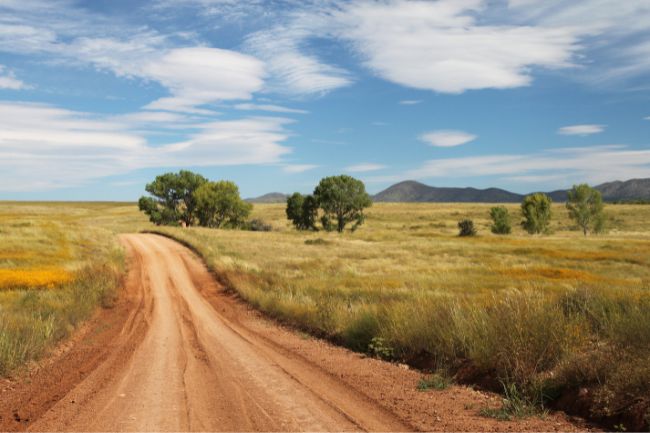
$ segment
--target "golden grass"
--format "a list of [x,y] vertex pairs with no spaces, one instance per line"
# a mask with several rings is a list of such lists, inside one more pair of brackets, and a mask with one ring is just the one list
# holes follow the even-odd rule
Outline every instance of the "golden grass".
[[0,290],[20,288],[53,288],[64,283],[70,282],[73,277],[71,273],[65,269],[55,268],[30,268],[24,269],[0,269]]
[[[65,269],[73,274],[87,265],[89,257],[106,257],[114,244],[114,234],[152,228],[192,245],[234,290],[253,305],[280,320],[363,351],[377,338],[402,360],[429,360],[433,366],[452,369],[469,363],[484,374],[495,374],[507,383],[521,387],[528,396],[551,395],[579,387],[592,387],[600,403],[594,403],[594,412],[625,406],[626,398],[650,394],[650,370],[647,366],[650,350],[650,207],[639,205],[607,205],[609,233],[585,238],[573,226],[561,204],[555,204],[550,236],[529,236],[517,225],[518,205],[507,205],[513,217],[513,235],[501,236],[490,233],[489,204],[376,204],[369,210],[366,222],[356,233],[296,232],[286,219],[283,205],[255,205],[252,218],[261,218],[274,227],[272,233],[192,228],[151,227],[133,204],[105,203],[29,204],[1,203],[0,208],[0,254],[0,269]],[[472,218],[479,235],[468,239],[457,237],[457,221]],[[22,305],[21,291],[0,291],[0,305]]]

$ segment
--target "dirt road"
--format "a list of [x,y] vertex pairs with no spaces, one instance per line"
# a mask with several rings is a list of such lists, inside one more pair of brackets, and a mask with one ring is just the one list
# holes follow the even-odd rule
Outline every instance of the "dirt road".
[[105,431],[255,431],[410,430],[410,426],[321,373],[302,368],[298,363],[270,348],[268,344],[223,318],[200,293],[195,284],[196,279],[209,280],[207,272],[186,249],[168,239],[151,235],[127,235],[123,239],[136,259],[148,330],[127,364],[107,378],[104,369],[92,374],[32,426],[30,430]]
[[55,368],[46,366],[23,382],[10,384],[0,400],[0,425],[9,430],[56,431],[405,431],[413,430],[494,431],[573,431],[586,428],[559,414],[552,414],[546,418],[503,422],[479,416],[479,408],[499,403],[498,396],[458,386],[439,392],[418,392],[415,387],[422,374],[408,368],[364,357],[321,341],[297,334],[270,322],[220,287],[195,255],[174,241],[156,235],[136,234],[121,238],[132,259],[122,309],[124,317],[120,330],[113,331],[96,320],[73,347],[51,363]]

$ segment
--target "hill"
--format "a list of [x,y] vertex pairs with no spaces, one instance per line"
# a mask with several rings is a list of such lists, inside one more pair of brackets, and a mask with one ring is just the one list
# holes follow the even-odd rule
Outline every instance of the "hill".
[[471,188],[454,188],[442,187],[444,188],[433,187],[414,181],[406,181],[393,185],[377,194],[372,198],[378,202],[483,202],[487,203],[506,202],[517,202],[522,200],[522,195],[496,188],[481,189]]
[[[378,202],[460,202],[499,203],[518,202],[523,199],[524,195],[511,192],[497,188],[480,189],[472,188],[432,187],[416,181],[404,181],[391,186],[375,195],[373,199]],[[604,200],[609,202],[620,201],[650,201],[650,179],[633,179],[626,181],[616,181],[602,184],[595,187],[602,193]],[[558,190],[546,193],[556,202],[565,202],[568,196],[567,190]]]
[[287,199],[288,195],[282,193],[276,192],[271,192],[273,193],[268,193],[258,197],[245,199],[247,201],[253,203],[261,203],[259,204],[265,203],[269,204],[270,203],[285,203]]
[[600,190],[603,196],[606,201],[646,201],[650,200],[650,179],[632,179],[627,181],[616,181],[602,184],[596,187],[596,188]]

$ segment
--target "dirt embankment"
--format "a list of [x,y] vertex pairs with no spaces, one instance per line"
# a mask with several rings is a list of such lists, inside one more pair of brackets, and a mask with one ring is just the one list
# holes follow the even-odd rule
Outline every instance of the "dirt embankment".
[[455,385],[443,391],[418,392],[415,388],[422,374],[407,368],[365,357],[322,341],[299,335],[270,322],[223,290],[193,253],[176,242],[156,235],[124,235],[123,241],[130,251],[132,264],[123,298],[113,310],[101,311],[68,346],[39,368],[17,380],[0,383],[0,430],[70,431],[360,431],[452,430],[457,431],[565,431],[586,430],[585,426],[556,413],[547,417],[505,422],[479,416],[481,407],[498,405],[500,397]]

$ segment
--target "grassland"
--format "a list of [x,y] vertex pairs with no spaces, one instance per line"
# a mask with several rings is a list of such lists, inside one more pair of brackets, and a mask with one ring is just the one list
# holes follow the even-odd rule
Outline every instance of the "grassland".
[[[586,389],[594,416],[607,416],[638,411],[645,417],[650,394],[650,225],[650,205],[608,205],[609,233],[585,238],[574,230],[561,204],[554,207],[553,234],[533,237],[516,228],[509,237],[489,234],[488,204],[378,204],[369,210],[367,222],[355,233],[296,232],[285,219],[283,205],[255,205],[252,217],[262,219],[274,226],[272,233],[206,229],[154,228],[193,246],[226,284],[259,309],[280,320],[314,334],[324,336],[360,351],[410,362],[469,379],[492,378],[538,403]],[[49,288],[31,289],[10,288],[0,291],[2,324],[47,317],[53,303],[59,312],[74,310],[80,290],[94,293],[95,282],[81,271],[96,262],[117,266],[119,254],[115,253],[115,233],[151,229],[134,205],[108,204],[1,204],[0,209],[0,270],[56,270],[66,276]],[[465,218],[473,219],[480,235],[470,238],[458,238],[456,222]],[[78,320],[75,312],[70,319],[62,319],[64,331],[48,342],[66,334]],[[94,294],[86,305],[99,303]],[[8,332],[5,324],[1,335],[21,335]],[[517,216],[517,205],[509,208]]]
[[[631,410],[646,410],[650,394],[650,229],[647,224],[650,206],[619,205],[607,207],[610,229],[607,235],[585,237],[573,228],[564,208],[556,204],[551,236],[530,236],[517,228],[508,237],[489,233],[488,204],[376,204],[369,212],[366,224],[355,233],[296,232],[286,223],[282,205],[256,205],[253,215],[273,224],[273,233],[166,228],[161,230],[194,246],[226,283],[252,304],[276,318],[313,333],[330,338],[357,350],[368,351],[473,378],[492,377],[539,404],[587,388],[593,416],[611,416]],[[456,221],[465,218],[473,219],[480,233],[476,238],[458,238]],[[510,206],[511,214],[518,215],[517,205]]]
[[[64,338],[99,305],[110,307],[118,288],[123,269],[123,255],[115,240],[111,219],[120,213],[120,207],[113,204],[80,204],[33,203],[29,204],[2,202],[0,209],[0,375],[6,375],[26,362],[37,358],[54,344]],[[133,208],[129,206],[128,214],[133,215]],[[119,221],[128,222],[128,216]]]

